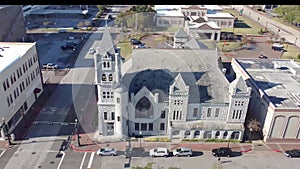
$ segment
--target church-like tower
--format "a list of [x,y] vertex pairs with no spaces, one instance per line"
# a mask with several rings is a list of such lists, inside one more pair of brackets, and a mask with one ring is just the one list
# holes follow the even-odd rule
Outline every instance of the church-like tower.
[[[95,66],[95,70],[98,100],[98,123],[99,135],[106,136],[122,136],[122,130],[120,130],[123,122],[121,113],[122,109],[119,105],[121,101],[120,101],[124,91],[120,84],[121,74],[120,70],[121,62],[120,52],[119,48],[115,48],[113,41],[108,28],[106,28],[103,33],[102,41],[99,47],[97,47],[98,51],[94,55]],[[119,89],[117,93],[115,93],[115,89]]]

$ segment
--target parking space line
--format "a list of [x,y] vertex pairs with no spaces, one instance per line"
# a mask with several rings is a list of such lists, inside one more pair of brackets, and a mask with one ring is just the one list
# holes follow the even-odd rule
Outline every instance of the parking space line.
[[82,160],[81,164],[79,169],[82,169],[84,161],[85,161],[86,156],[87,152],[85,152],[83,157]]
[[92,152],[92,153],[89,160],[87,168],[91,168],[91,167],[95,153],[96,152]]
[[6,150],[4,150],[6,149],[2,150],[1,154],[0,155],[0,159],[2,157]]

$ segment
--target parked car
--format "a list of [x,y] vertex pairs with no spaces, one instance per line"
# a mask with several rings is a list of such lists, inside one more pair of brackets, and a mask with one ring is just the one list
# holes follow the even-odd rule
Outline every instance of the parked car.
[[96,154],[100,156],[116,156],[117,154],[117,150],[114,148],[108,147],[104,147],[106,148],[101,148],[97,150]]
[[284,46],[279,43],[274,43],[272,46],[272,50],[277,51],[285,51],[284,48]]
[[146,48],[145,44],[143,43],[144,44],[140,44],[135,47],[137,48]]
[[131,43],[134,45],[138,45],[142,44],[142,42],[138,40],[133,40]]
[[212,155],[216,157],[231,157],[232,153],[232,150],[230,148],[226,147],[222,147],[218,148],[212,150]]
[[43,64],[43,69],[57,69],[58,67],[58,65],[53,63],[46,63],[48,64]]
[[300,157],[300,149],[294,149],[290,150],[286,150],[284,153],[285,156],[290,158],[295,157]]
[[169,150],[168,152],[167,148],[158,147],[158,148],[151,149],[149,152],[149,155],[152,157],[168,157],[169,155]]
[[66,33],[68,31],[65,29],[60,29],[59,28],[58,33]]
[[76,48],[76,46],[71,44],[67,44],[63,46],[61,46],[62,51],[63,50],[67,50],[68,49],[75,50]]
[[267,59],[269,58],[265,55],[260,55],[259,58],[262,59]]
[[193,152],[192,154],[192,149],[188,148],[186,148],[180,147],[182,148],[178,148],[174,150],[173,151],[173,156],[178,156],[176,157],[183,156],[188,156],[188,157],[192,156]]
[[138,39],[134,38],[130,38],[130,42],[132,43],[134,41],[140,41]]

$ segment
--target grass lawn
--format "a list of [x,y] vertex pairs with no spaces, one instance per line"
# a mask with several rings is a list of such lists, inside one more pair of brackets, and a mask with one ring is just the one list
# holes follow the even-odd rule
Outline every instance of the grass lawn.
[[297,47],[290,45],[289,44],[287,48],[287,44],[283,45],[285,46],[285,49],[287,49],[287,52],[284,52],[281,58],[284,59],[293,59],[298,62],[300,62],[300,58],[297,57],[300,56],[300,51]]
[[226,29],[222,29],[223,32],[234,32],[236,34],[258,34],[258,33],[262,28],[264,31],[264,27],[258,24],[252,20],[247,17],[241,16],[240,17],[238,11],[234,10],[224,10],[225,13],[230,13],[236,17],[237,17],[240,22],[237,24],[241,26],[239,27],[232,28]]
[[125,60],[127,60],[131,57],[132,53],[132,47],[130,43],[125,41],[121,42],[120,42],[116,45],[121,48],[121,56],[125,58]]
[[242,42],[226,42],[225,46],[224,43],[225,42],[219,42],[217,45],[218,49],[226,52],[227,51],[233,49],[239,48],[241,43]]

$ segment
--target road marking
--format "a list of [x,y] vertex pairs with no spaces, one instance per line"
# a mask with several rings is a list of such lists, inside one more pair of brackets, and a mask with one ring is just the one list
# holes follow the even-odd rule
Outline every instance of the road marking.
[[58,165],[57,169],[60,169],[60,167],[64,159],[65,155],[66,154],[62,151],[59,152],[63,154],[61,159]]
[[85,152],[83,157],[82,160],[81,164],[79,169],[82,169],[84,161],[85,161],[85,159],[87,152]]
[[0,157],[1,158],[2,157],[6,150],[5,149],[1,152]]
[[91,168],[91,167],[95,153],[96,152],[92,152],[91,156],[90,157],[89,162],[87,168]]

